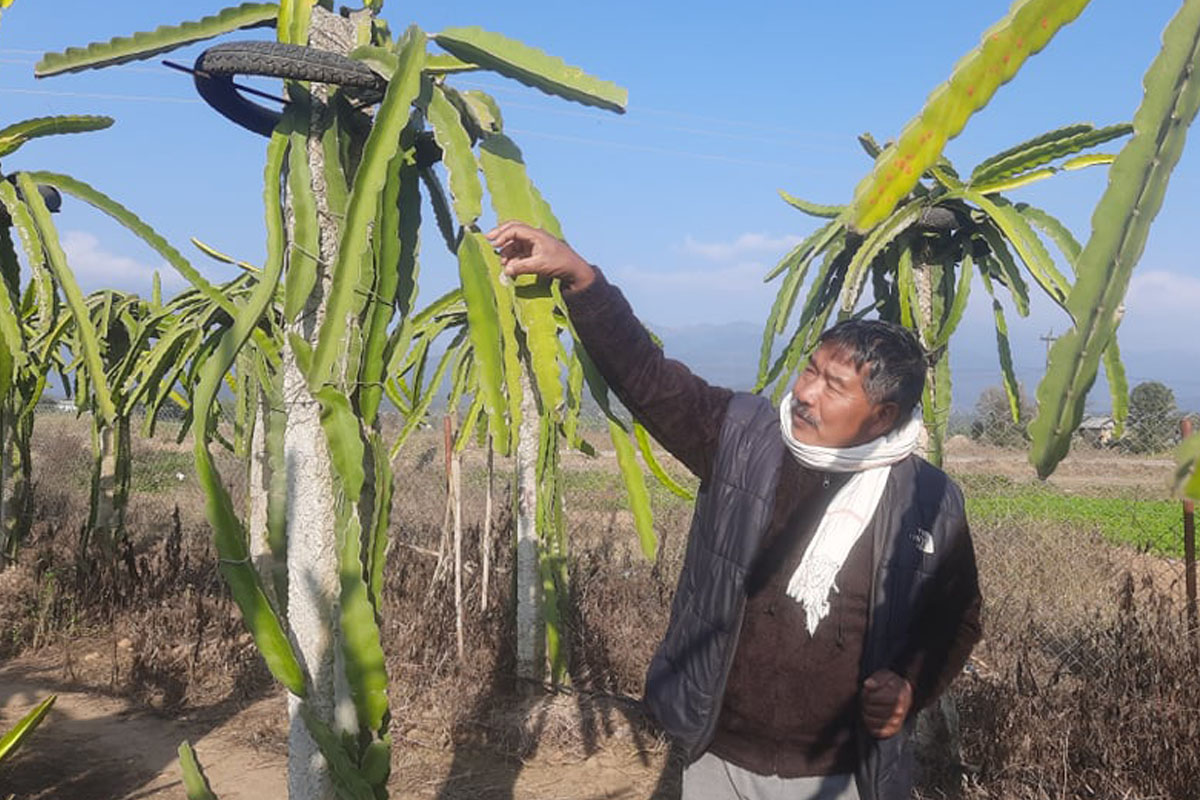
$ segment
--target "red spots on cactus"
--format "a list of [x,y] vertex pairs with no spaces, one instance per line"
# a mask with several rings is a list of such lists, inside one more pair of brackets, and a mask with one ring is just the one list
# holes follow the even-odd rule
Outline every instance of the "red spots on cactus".
[[[975,90],[975,86],[971,86],[967,88],[967,95],[969,96],[973,96]],[[928,132],[925,137],[928,138]]]
[[1041,26],[1043,30],[1048,29],[1049,25],[1048,17],[1043,17],[1041,21]]

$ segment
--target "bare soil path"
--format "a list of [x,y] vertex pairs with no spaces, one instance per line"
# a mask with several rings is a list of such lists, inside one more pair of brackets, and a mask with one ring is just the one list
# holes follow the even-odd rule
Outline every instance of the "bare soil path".
[[[185,738],[192,742],[216,794],[223,800],[261,800],[286,797],[286,759],[283,746],[286,715],[283,694],[275,694],[235,709],[221,704],[171,717],[104,693],[96,684],[96,669],[89,670],[87,682],[71,679],[64,649],[53,648],[0,663],[0,729],[7,729],[51,692],[59,696],[51,714],[0,773],[0,798],[14,794],[18,800],[187,800],[177,761],[177,747]],[[639,753],[626,746],[603,747],[587,757],[546,747],[523,761],[470,745],[457,749],[427,746],[403,737],[396,747],[390,793],[406,800],[576,800],[625,799],[677,796],[677,788],[660,786],[664,753]]]
[[61,667],[44,658],[17,659],[0,667],[0,728],[6,729],[51,692],[59,697],[46,720],[0,773],[0,797],[11,793],[22,799],[69,798],[79,800],[187,800],[177,761],[177,747],[185,738],[191,741],[222,800],[286,797],[284,757],[278,753],[252,747],[236,732],[245,718],[271,713],[270,705],[279,703],[278,697],[262,700],[220,724],[211,710],[193,718],[170,719],[132,706],[128,700],[101,695],[88,687],[63,680]]

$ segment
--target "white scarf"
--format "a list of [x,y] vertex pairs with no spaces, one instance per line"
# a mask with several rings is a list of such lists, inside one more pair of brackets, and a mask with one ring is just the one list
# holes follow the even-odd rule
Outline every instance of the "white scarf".
[[787,587],[787,594],[805,607],[807,631],[812,635],[820,622],[829,613],[829,593],[838,591],[835,579],[851,549],[862,534],[873,515],[881,498],[892,465],[908,456],[916,449],[923,429],[920,412],[915,409],[907,422],[885,435],[861,445],[843,448],[833,448],[799,443],[792,434],[792,394],[786,393],[780,405],[780,423],[785,444],[800,463],[816,470],[854,473],[831,501]]

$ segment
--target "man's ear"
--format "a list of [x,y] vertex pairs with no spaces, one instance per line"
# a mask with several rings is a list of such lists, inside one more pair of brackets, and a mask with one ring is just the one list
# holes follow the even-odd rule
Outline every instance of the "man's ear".
[[873,411],[873,426],[876,430],[878,435],[885,435],[890,432],[896,427],[899,417],[899,407],[897,403],[890,401],[885,401],[876,405]]

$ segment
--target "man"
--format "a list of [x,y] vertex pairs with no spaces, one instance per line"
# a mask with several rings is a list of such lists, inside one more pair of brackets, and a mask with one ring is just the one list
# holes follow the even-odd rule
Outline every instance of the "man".
[[874,321],[844,322],[828,330],[778,410],[762,397],[710,386],[655,346],[617,289],[564,243],[541,230],[510,221],[488,234],[508,275],[534,274],[560,280],[573,325],[591,358],[621,401],[661,444],[702,480],[667,632],[648,669],[645,698],[649,708],[689,757],[683,780],[683,800],[750,798],[899,800],[910,795],[913,767],[912,730],[915,712],[938,696],[961,669],[980,634],[978,578],[960,490],[941,472],[914,455],[921,428],[917,404],[924,384],[925,356],[915,337],[900,326]]

